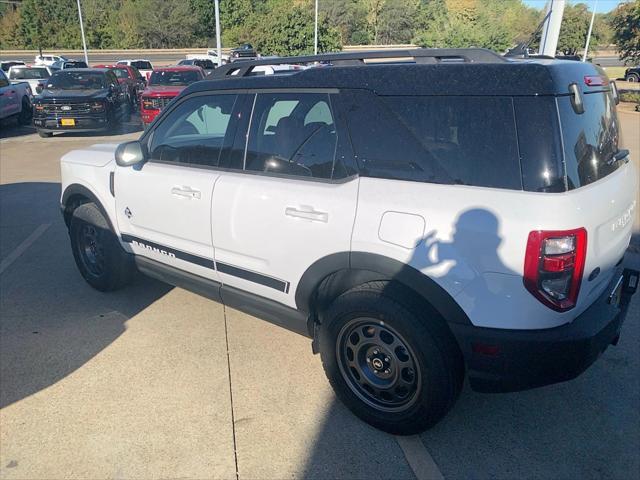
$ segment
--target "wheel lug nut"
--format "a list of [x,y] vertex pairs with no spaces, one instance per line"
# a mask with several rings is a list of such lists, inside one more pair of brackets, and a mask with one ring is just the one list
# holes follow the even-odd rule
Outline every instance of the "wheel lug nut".
[[371,359],[369,358],[368,358],[365,360],[369,363],[371,363]]
[[374,350],[373,353],[375,355],[376,355],[380,352],[378,350]]
[[389,357],[385,357],[385,361],[388,362],[390,361],[390,358]]
[[391,370],[390,369],[386,369],[385,372],[386,374],[390,374],[391,372]]

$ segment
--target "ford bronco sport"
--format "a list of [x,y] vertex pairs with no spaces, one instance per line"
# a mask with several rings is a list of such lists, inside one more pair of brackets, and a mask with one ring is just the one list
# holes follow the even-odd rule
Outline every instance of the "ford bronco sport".
[[[385,431],[407,435],[431,427],[453,407],[466,375],[475,390],[506,393],[576,378],[619,336],[630,296],[636,291],[638,272],[621,268],[630,241],[639,174],[620,144],[616,88],[599,68],[587,63],[538,58],[508,60],[484,49],[363,52],[230,63],[215,70],[214,79],[189,85],[137,141],[118,145],[104,144],[68,153],[62,159],[62,209],[77,266],[88,283],[103,292],[126,286],[134,269],[309,336],[337,395],[357,416]],[[253,68],[278,63],[312,65],[286,75],[254,76]]]

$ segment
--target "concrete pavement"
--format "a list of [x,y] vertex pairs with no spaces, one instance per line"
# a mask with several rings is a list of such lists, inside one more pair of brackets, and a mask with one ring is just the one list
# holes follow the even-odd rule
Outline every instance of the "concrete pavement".
[[[336,400],[323,374],[319,359],[312,355],[308,339],[176,288],[140,276],[130,288],[107,295],[93,290],[80,278],[71,255],[66,231],[58,211],[60,155],[73,148],[105,141],[120,142],[140,134],[134,121],[113,136],[63,135],[41,140],[28,129],[3,125],[0,143],[0,259],[5,267],[0,273],[0,479],[79,478],[211,478],[234,479],[427,478],[419,460],[432,460],[445,478],[632,478],[640,474],[640,376],[640,295],[635,297],[619,346],[610,348],[590,370],[574,381],[527,392],[504,395],[479,395],[466,388],[452,412],[434,429],[412,440],[418,449],[403,449],[394,438],[361,423]],[[640,113],[620,113],[626,145],[640,158]],[[629,255],[627,261],[640,267],[640,255]]]

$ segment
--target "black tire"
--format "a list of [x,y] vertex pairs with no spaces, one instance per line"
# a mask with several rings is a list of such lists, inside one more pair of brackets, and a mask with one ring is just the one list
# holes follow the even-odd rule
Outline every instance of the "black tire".
[[[419,433],[435,425],[452,407],[460,394],[464,377],[464,365],[462,355],[444,320],[428,305],[418,301],[401,285],[391,282],[371,282],[348,291],[336,299],[323,317],[319,332],[320,353],[325,372],[339,399],[357,416],[374,427],[393,434],[410,435]],[[359,335],[357,347],[353,335]],[[379,370],[372,367],[377,360]],[[379,388],[379,394],[372,393]]]
[[640,75],[634,74],[636,73],[632,73],[627,76],[626,81],[633,83],[635,83],[640,82]]
[[30,125],[33,115],[33,108],[31,102],[28,97],[24,96],[22,100],[22,110],[18,116],[18,120],[21,125]]
[[134,267],[131,258],[121,247],[115,234],[110,228],[106,219],[94,203],[85,203],[76,208],[72,214],[69,228],[72,250],[76,264],[82,276],[94,288],[101,291],[112,291],[122,288],[130,282],[134,272]]
[[52,132],[48,132],[40,130],[38,130],[38,135],[42,138],[49,138],[53,136],[53,134]]

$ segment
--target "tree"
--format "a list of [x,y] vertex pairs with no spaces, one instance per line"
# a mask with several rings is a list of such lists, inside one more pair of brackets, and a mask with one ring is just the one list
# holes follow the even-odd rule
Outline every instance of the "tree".
[[120,22],[122,27],[124,43],[129,47],[148,48],[160,48],[187,47],[192,45],[197,18],[193,14],[190,3],[179,0],[139,0],[135,2],[125,2],[120,12]]
[[619,5],[614,11],[611,18],[611,25],[613,29],[613,39],[620,57],[626,64],[636,64],[640,62],[640,1],[636,0],[635,2]]
[[0,49],[16,48],[20,48],[24,47],[22,40],[17,34],[21,21],[20,14],[20,10],[11,8],[3,10],[0,20]]
[[[254,43],[258,50],[266,54],[275,55],[294,55],[309,54],[313,52],[314,36],[314,14],[313,3],[309,0],[305,0],[292,5],[287,2],[277,2],[272,10],[260,20],[254,33]],[[320,17],[318,24],[318,48],[320,52],[336,51],[341,49],[339,32],[328,24],[326,17]]]

